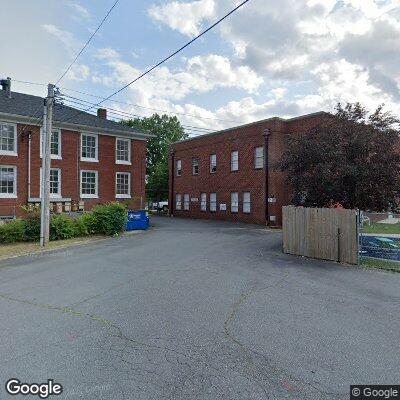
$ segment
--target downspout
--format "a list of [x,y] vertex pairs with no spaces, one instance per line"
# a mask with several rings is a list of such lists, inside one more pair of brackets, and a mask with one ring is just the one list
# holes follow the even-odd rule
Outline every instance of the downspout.
[[265,129],[263,132],[264,140],[264,168],[265,180],[264,185],[265,191],[264,189],[265,199],[265,218],[266,224],[268,227],[269,221],[269,137],[271,133],[269,129]]
[[32,133],[30,130],[28,133],[28,203],[31,196],[31,143]]
[[175,152],[173,149],[170,151],[171,159],[171,170],[170,195],[170,200],[169,198],[170,205],[169,210],[170,208],[170,216],[173,217],[174,215],[174,187],[175,167]]

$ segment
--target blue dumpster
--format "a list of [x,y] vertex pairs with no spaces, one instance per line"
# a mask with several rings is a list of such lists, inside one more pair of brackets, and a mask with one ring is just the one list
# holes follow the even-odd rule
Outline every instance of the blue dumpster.
[[140,230],[144,230],[148,229],[149,225],[149,219],[147,211],[143,210],[128,210],[128,220],[126,229],[127,231]]

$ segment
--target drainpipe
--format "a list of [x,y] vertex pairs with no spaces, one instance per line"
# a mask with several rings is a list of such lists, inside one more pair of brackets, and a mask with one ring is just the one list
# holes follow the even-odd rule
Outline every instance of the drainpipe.
[[170,185],[171,189],[170,188],[169,209],[169,213],[172,218],[174,215],[174,187],[175,167],[175,152],[172,148],[170,152],[171,164],[171,175],[170,179],[171,179]]
[[268,128],[263,131],[264,143],[264,166],[265,180],[264,184],[265,192],[264,190],[265,196],[265,216],[266,224],[268,227],[269,221],[269,200],[268,202],[269,196],[269,167],[268,163],[269,159],[269,137],[271,134],[270,130]]
[[28,133],[28,202],[31,197],[31,143],[32,133],[30,130]]

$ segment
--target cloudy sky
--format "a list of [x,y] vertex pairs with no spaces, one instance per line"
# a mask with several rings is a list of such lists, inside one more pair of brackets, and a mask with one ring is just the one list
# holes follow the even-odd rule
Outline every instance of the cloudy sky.
[[[400,115],[400,0],[250,0],[243,8],[213,31],[169,62],[115,97],[117,101],[127,102],[143,107],[131,106],[113,101],[105,103],[110,107],[145,117],[153,112],[142,106],[188,115],[179,117],[185,124],[212,129],[219,129],[273,116],[290,117],[321,110],[331,111],[337,102],[360,101],[371,109],[384,102],[388,110]],[[192,38],[240,2],[235,0],[120,0],[108,19],[78,62],[63,80],[60,86],[105,97],[133,79],[146,69]],[[4,16],[0,25],[1,75],[20,80],[42,83],[55,82],[113,4],[115,0],[2,0]],[[45,95],[45,87],[12,82],[14,91]],[[65,93],[92,101],[96,99],[62,89]]]

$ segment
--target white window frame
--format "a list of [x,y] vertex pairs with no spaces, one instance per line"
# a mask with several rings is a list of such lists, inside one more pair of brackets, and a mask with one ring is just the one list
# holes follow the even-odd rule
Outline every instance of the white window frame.
[[184,211],[189,211],[190,209],[190,198],[189,194],[184,194],[184,208],[183,206]]
[[239,193],[237,192],[231,192],[231,213],[238,213],[239,211]]
[[[263,169],[264,167],[264,147],[262,146],[258,147],[256,147],[254,151],[254,165],[255,169]],[[259,151],[261,151],[261,155],[258,154]]]
[[177,193],[176,196],[176,207],[175,205],[176,210],[182,210],[182,195]]
[[[131,139],[128,138],[116,137],[115,146],[115,156],[116,164],[123,165],[131,165]],[[121,141],[128,142],[128,160],[118,160],[118,150],[117,152],[118,146],[118,141]]]
[[[59,136],[58,151],[59,155],[51,154],[51,159],[61,160],[62,158],[62,134],[61,129],[53,129],[52,131],[52,135],[55,132],[57,132]],[[42,158],[43,152],[43,128],[40,128],[40,158]]]
[[[80,153],[80,160],[86,162],[99,162],[98,158],[99,140],[99,136],[98,134],[94,134],[82,132],[81,134]],[[91,158],[85,157],[82,156],[83,146],[83,136],[90,136],[95,138],[96,139],[95,154],[95,158]]]
[[200,198],[201,196],[201,211],[206,212],[207,210],[207,193],[201,193]]
[[[211,154],[210,157],[210,172],[211,174],[215,174],[217,170],[217,155],[215,154]],[[215,167],[215,170],[213,170],[213,167]]]
[[13,151],[1,150],[0,148],[0,155],[11,156],[18,156],[18,139],[17,128],[17,124],[11,123],[4,121],[0,121],[0,126],[2,125],[6,125],[13,126],[14,128],[14,149]]
[[177,160],[176,163],[176,175],[178,176],[182,176],[182,160]]
[[0,165],[0,168],[13,168],[14,172],[14,189],[13,193],[0,193],[0,198],[6,198],[10,199],[11,198],[16,199],[17,197],[18,190],[17,189],[17,183],[18,179],[17,170],[17,166],[13,165]]
[[215,193],[210,193],[210,212],[216,212],[217,210],[217,194]]
[[[251,212],[251,193],[249,192],[243,192],[243,203],[242,207],[243,209],[243,213],[248,214],[252,213]],[[246,195],[248,195],[248,199],[246,199]]]
[[[195,176],[199,175],[200,166],[200,162],[198,157],[193,157],[192,160],[192,175]],[[195,167],[197,167],[197,172],[195,172]]]
[[[89,199],[92,198],[96,199],[100,196],[98,196],[99,188],[99,176],[98,171],[94,170],[80,170],[80,197]],[[84,172],[96,173],[95,174],[96,177],[95,194],[83,194],[82,191],[82,176]]]
[[[131,173],[129,172],[116,172],[115,179],[115,197],[119,199],[130,199],[131,197]],[[128,175],[128,190],[129,194],[123,194],[117,193],[117,187],[118,189],[117,183],[117,179],[119,174],[126,175]]]
[[[58,171],[59,183],[59,192],[55,194],[54,193],[50,193],[50,198],[54,199],[61,198],[62,198],[62,194],[61,196],[62,190],[62,173],[60,168],[52,168],[51,167],[50,172],[53,170],[57,170]],[[40,190],[40,196],[38,197],[42,198],[42,168],[40,168],[40,187],[39,192]]]
[[237,150],[233,151],[231,151],[231,171],[238,171],[239,169],[239,151]]

